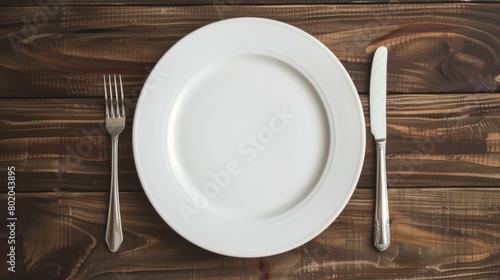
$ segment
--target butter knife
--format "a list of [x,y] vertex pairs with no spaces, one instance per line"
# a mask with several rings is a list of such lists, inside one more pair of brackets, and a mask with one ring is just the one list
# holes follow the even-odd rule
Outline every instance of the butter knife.
[[389,247],[390,243],[390,227],[387,186],[386,167],[386,83],[387,61],[388,52],[386,47],[381,46],[376,50],[373,61],[370,82],[370,118],[371,132],[374,137],[376,145],[377,163],[376,195],[375,202],[374,229],[374,245],[378,250],[383,251]]

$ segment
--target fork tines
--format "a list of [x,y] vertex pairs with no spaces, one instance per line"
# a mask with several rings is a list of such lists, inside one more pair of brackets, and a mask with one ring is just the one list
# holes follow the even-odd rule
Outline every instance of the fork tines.
[[[104,87],[106,107],[106,118],[121,118],[125,117],[124,100],[123,89],[121,75],[118,75],[118,81],[116,75],[104,75],[103,77],[104,83]],[[118,82],[119,82],[120,96],[118,93]],[[109,103],[108,100],[108,85],[109,87]],[[109,81],[107,86],[107,80]],[[114,86],[114,91],[112,90]]]

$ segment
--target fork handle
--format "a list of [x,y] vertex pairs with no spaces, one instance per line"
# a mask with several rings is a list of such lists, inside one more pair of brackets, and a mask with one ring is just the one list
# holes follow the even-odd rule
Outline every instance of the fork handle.
[[118,178],[118,142],[119,138],[119,136],[112,137],[112,159],[111,182],[110,197],[109,204],[107,224],[105,240],[109,247],[110,251],[115,252],[118,250],[123,240],[122,226],[121,221],[120,206],[119,201]]
[[376,140],[377,164],[377,170],[376,193],[375,205],[374,226],[374,245],[378,250],[383,251],[387,249],[390,245],[390,225],[388,201],[387,181],[386,174],[386,140]]

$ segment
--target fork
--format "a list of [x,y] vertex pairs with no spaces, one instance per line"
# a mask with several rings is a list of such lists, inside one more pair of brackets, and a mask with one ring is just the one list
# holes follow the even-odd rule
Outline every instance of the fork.
[[[106,75],[103,75],[106,107],[106,128],[111,136],[112,146],[112,159],[111,182],[109,206],[106,232],[105,239],[111,252],[115,252],[118,250],[123,240],[123,238],[119,200],[118,179],[118,148],[119,136],[125,126],[125,115],[123,89],[121,75],[118,76],[119,82],[120,96],[118,93],[117,75],[113,75],[113,83],[112,78],[110,74],[106,79]],[[109,85],[109,99],[108,96],[108,87]],[[106,82],[106,81],[108,79],[108,86]]]

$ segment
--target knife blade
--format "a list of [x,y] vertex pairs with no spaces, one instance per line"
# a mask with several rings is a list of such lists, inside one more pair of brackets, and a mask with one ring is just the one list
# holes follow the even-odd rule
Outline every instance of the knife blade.
[[383,251],[387,249],[390,245],[390,226],[388,200],[386,170],[386,87],[387,59],[388,53],[387,48],[382,46],[376,50],[372,64],[370,83],[370,95],[369,99],[370,113],[370,120],[371,132],[374,137],[376,145],[377,163],[377,171],[375,207],[374,224],[374,245],[378,250]]

